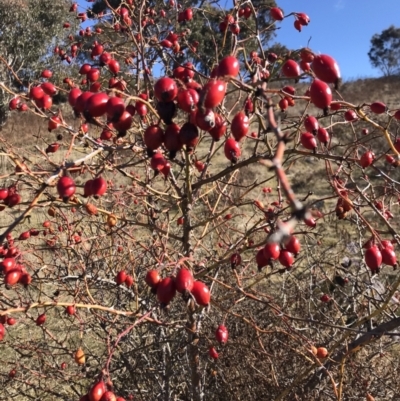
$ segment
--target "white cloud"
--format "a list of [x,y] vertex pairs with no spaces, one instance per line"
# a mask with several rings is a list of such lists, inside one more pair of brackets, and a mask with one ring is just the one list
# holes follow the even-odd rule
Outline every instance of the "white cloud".
[[334,3],[334,7],[336,10],[340,10],[344,8],[345,6],[345,1],[343,0],[337,0],[335,4]]

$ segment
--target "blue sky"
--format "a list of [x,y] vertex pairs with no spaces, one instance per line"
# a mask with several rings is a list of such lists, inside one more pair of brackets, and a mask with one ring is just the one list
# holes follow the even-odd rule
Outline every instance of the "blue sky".
[[303,12],[309,15],[311,23],[300,32],[296,31],[293,25],[294,17],[290,17],[277,24],[280,28],[277,32],[276,40],[291,49],[296,49],[306,46],[310,39],[309,46],[314,52],[331,55],[338,62],[343,78],[347,80],[359,78],[382,76],[380,70],[372,68],[368,55],[371,37],[392,25],[400,27],[400,0],[277,0],[278,6],[282,8],[286,14],[293,12]]

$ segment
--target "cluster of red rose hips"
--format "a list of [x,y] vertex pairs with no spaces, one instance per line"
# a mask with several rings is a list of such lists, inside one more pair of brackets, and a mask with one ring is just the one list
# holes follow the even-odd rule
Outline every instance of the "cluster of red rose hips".
[[13,185],[6,188],[7,187],[0,188],[0,202],[2,202],[5,206],[4,206],[0,203],[0,210],[4,210],[4,207],[7,206],[11,208],[14,206],[18,205],[21,201],[21,196],[18,192],[16,187]]
[[[165,131],[159,123],[148,126],[144,134],[144,141],[151,159],[151,167],[167,176],[169,172],[170,166],[161,153],[156,151],[163,145],[169,151],[171,159],[184,146],[190,149],[196,146],[199,138],[199,128],[209,132],[213,139],[217,141],[226,133],[226,123],[221,116],[213,111],[222,101],[226,91],[226,82],[222,80],[212,80],[205,84],[203,88],[193,79],[194,73],[193,67],[189,62],[182,67],[177,67],[173,72],[173,77],[164,77],[159,79],[154,86],[154,94],[158,101],[157,110],[161,119],[166,125]],[[124,131],[129,128],[132,121],[124,116],[124,120],[130,123],[121,127],[113,121],[118,120],[123,113],[125,108],[123,100],[117,97],[109,98],[104,92],[94,95],[90,92],[81,93],[79,89],[74,88],[70,91],[69,101],[76,112],[82,113],[88,117],[99,117],[105,113],[110,121],[100,137],[102,139],[110,139],[111,135],[106,137],[105,132],[110,133],[112,127]],[[231,129],[233,137],[228,139],[224,148],[225,154],[228,159],[234,161],[240,156],[240,148],[238,143],[247,133],[249,124],[248,117],[241,111],[233,119]],[[239,70],[239,64],[236,58],[231,55],[220,61],[217,75],[224,79],[236,76]],[[177,106],[185,112],[190,113],[190,121],[180,126],[173,122]],[[131,117],[139,108],[143,111],[138,114],[143,118],[147,113],[147,106],[138,100],[135,107],[129,104]],[[146,100],[144,94],[138,95]]]
[[[309,89],[306,94],[310,97],[311,102],[317,107],[326,111],[332,102],[332,91],[328,84],[332,83],[337,86],[341,77],[340,71],[337,63],[331,56],[323,54],[319,55],[315,55],[310,49],[304,48],[300,53],[300,64],[295,60],[290,58],[283,63],[281,72],[284,77],[294,79],[298,79],[301,75],[301,70],[308,73],[308,72],[312,71],[316,78],[312,82]],[[285,103],[280,104],[281,109],[285,109]],[[289,103],[290,96],[285,99]]]
[[81,397],[79,401],[125,401],[125,398],[116,396],[113,391],[109,390],[110,386],[109,386],[102,380],[94,384],[93,384],[88,393]]
[[8,286],[13,286],[18,283],[22,284],[26,286],[30,284],[32,280],[31,275],[27,272],[25,267],[17,262],[15,256],[10,256],[13,252],[15,248],[11,246],[7,251],[3,250],[4,255],[4,259],[0,263],[0,272],[4,277],[4,283]]
[[[184,146],[190,150],[197,145],[199,138],[199,129],[206,131],[216,141],[220,140],[225,134],[227,129],[227,124],[221,115],[214,111],[224,99],[226,91],[226,81],[237,76],[239,72],[239,62],[234,56],[228,56],[222,59],[212,75],[216,79],[212,79],[202,86],[193,80],[194,74],[193,66],[188,63],[182,67],[177,67],[173,72],[173,77],[161,77],[154,86],[154,94],[158,101],[157,110],[161,119],[167,126],[164,131],[159,124],[150,125],[145,131],[144,140],[148,153],[152,156],[151,167],[167,176],[169,171],[169,165],[162,155],[156,152],[163,144],[169,152],[171,159]],[[228,138],[224,146],[224,151],[227,158],[234,163],[241,154],[239,142],[247,134],[249,127],[249,120],[245,112],[239,112],[234,117],[231,124],[231,131],[233,138]],[[180,126],[173,121],[176,113],[176,106],[189,115],[189,121]],[[202,166],[197,163],[196,168],[201,170]]]
[[[6,242],[0,246],[0,258],[4,258],[0,263],[0,273],[5,275],[5,284],[11,286],[20,283],[24,285],[29,285],[32,279],[30,275],[22,264],[17,263],[17,259],[21,254],[21,252],[16,245],[13,236],[9,233],[6,237]],[[35,236],[39,235],[39,231],[35,229],[32,229],[27,232],[21,234],[19,240],[25,240],[31,236]]]
[[[235,19],[234,15],[229,14],[225,16],[224,20],[220,22],[219,27],[219,31],[224,34],[227,30],[229,27],[230,32],[234,35],[238,35],[240,32],[240,28],[239,21]],[[247,20],[251,15],[251,9],[249,10],[243,9],[243,11],[239,13],[239,17],[240,16],[241,13]]]
[[158,271],[153,269],[148,271],[145,278],[146,284],[156,293],[157,298],[161,305],[166,306],[170,303],[175,296],[177,292],[182,293],[186,299],[190,295],[193,297],[197,304],[205,307],[209,305],[211,296],[210,291],[207,285],[201,281],[195,281],[191,271],[185,268],[182,268],[177,271],[176,277],[169,277],[161,278]]
[[[222,346],[223,346],[227,343],[229,335],[228,328],[224,325],[222,324],[217,327],[215,334],[215,338],[218,343]],[[215,346],[211,345],[209,348],[209,353],[210,357],[214,359],[218,359],[219,355],[218,351]]]
[[[4,258],[0,263],[0,275],[4,275],[4,283],[8,288],[20,284],[27,286],[32,282],[32,278],[26,269],[26,267],[17,260],[20,255],[20,250],[15,245],[14,240],[11,234],[8,233],[6,245],[0,245],[0,258]],[[4,324],[11,326],[17,323],[14,318],[3,315],[0,318],[0,342],[5,337],[5,329]],[[24,237],[32,235],[39,235],[39,231],[33,229],[23,234]]]
[[[31,87],[29,94],[30,99],[34,101],[35,105],[40,109],[45,110],[50,110],[53,104],[53,98],[58,92],[56,86],[52,83],[48,81],[44,81],[40,85]],[[9,106],[11,110],[13,110],[18,107],[20,108],[24,106],[20,104],[20,98],[18,97],[11,100]],[[52,77],[52,72],[49,70],[43,70],[40,77],[48,79]]]
[[[154,170],[163,172],[168,175],[168,166],[163,156],[153,152],[163,144],[172,157],[184,146],[190,149],[196,146],[199,136],[198,128],[210,133],[211,137],[217,141],[226,133],[227,125],[222,116],[213,110],[222,103],[226,90],[226,80],[232,77],[236,77],[239,71],[239,64],[237,59],[230,55],[221,61],[215,73],[219,79],[212,79],[202,87],[193,79],[194,71],[189,63],[184,67],[176,67],[173,78],[167,77],[159,78],[154,87],[154,94],[158,101],[157,110],[161,119],[168,126],[164,131],[159,124],[149,126],[145,131],[144,140],[150,155],[153,153],[151,164]],[[142,119],[147,115],[147,103],[138,100],[135,105],[130,104],[126,106],[119,94],[113,97],[104,92],[98,92],[100,87],[93,88],[93,83],[90,90],[82,92],[79,88],[72,88],[69,93],[68,100],[77,115],[83,115],[87,121],[106,115],[107,119],[107,124],[100,137],[101,140],[111,140],[114,136],[112,130],[116,130],[123,137],[132,124],[132,118],[136,111]],[[228,138],[224,147],[225,156],[234,163],[241,154],[239,142],[247,134],[249,126],[249,120],[245,112],[239,112],[233,119],[231,125],[232,138]],[[53,97],[57,91],[53,84],[46,82],[38,86],[31,87],[30,96],[37,106],[43,110],[50,109]],[[90,82],[96,83],[99,78],[100,70],[92,67],[88,64],[84,64],[80,70],[80,74],[86,74]],[[185,112],[190,113],[189,121],[181,126],[173,122],[177,106]],[[62,122],[60,116],[52,116],[49,120],[48,127],[49,131],[58,128]],[[50,144],[45,152],[53,153],[59,150],[57,144]],[[15,109],[19,103],[19,98],[14,98],[10,103],[10,108]],[[142,92],[139,97],[147,102],[149,96]],[[88,125],[83,123],[81,129],[84,134],[88,131]],[[247,100],[246,105],[246,112],[251,109]],[[110,67],[112,61],[102,60]],[[108,53],[99,54],[101,60]],[[119,71],[113,70],[113,75]],[[116,88],[114,84],[110,86]]]
[[320,141],[320,143],[326,146],[330,142],[330,137],[328,131],[324,128],[319,125],[317,118],[311,115],[307,115],[303,122],[305,128],[307,132],[302,133],[300,137],[300,141],[303,146],[307,149],[315,151],[317,147],[317,143],[316,138]]
[[365,262],[369,269],[374,273],[379,273],[382,263],[395,268],[397,267],[397,258],[394,250],[394,246],[392,242],[388,240],[382,240],[377,246],[373,240],[369,240],[363,245],[366,249],[364,257],[365,257]]
[[[89,180],[85,183],[83,196],[86,197],[92,196],[97,197],[103,196],[107,190],[107,181],[103,177],[99,176],[99,177]],[[76,186],[75,182],[71,177],[67,176],[62,176],[58,181],[57,186],[57,190],[59,195],[63,200],[67,201],[75,194],[76,190]]]
[[128,288],[132,287],[133,283],[134,283],[134,279],[131,275],[127,274],[125,270],[122,270],[118,272],[115,278],[115,281],[117,285],[120,285],[125,284]]
[[283,247],[276,243],[271,242],[266,244],[263,248],[258,251],[256,255],[256,262],[259,270],[268,265],[272,265],[272,262],[278,260],[281,265],[285,267],[286,270],[290,270],[298,253],[300,252],[301,246],[300,242],[296,236],[291,235],[285,242]]
[[[126,32],[132,25],[132,9],[133,0],[127,0],[124,5],[113,11],[114,20],[113,25],[113,29],[117,32]],[[74,35],[69,35],[69,39],[75,43],[71,43],[69,54],[64,50],[57,47],[54,52],[60,56],[61,60],[71,63],[72,59],[76,57],[78,52],[82,47],[83,43],[80,41],[75,41]],[[153,7],[145,7],[143,11],[141,23],[142,28],[156,23],[155,19],[157,12]],[[181,10],[177,14],[177,23],[185,23],[193,19],[193,11],[190,7],[181,11],[182,7],[179,3],[176,9]],[[166,48],[172,48],[176,54],[180,52],[180,46],[178,40],[169,40],[168,38],[161,41],[160,45]],[[83,22],[88,18],[86,12],[77,12],[78,7],[77,3],[73,3],[68,11],[76,13],[78,19]],[[86,37],[91,37],[93,33],[90,26],[79,30],[79,36]],[[159,18],[167,18],[167,12],[162,8],[159,13]],[[94,32],[97,34],[102,34],[102,28],[96,27]],[[67,22],[63,24],[63,28],[67,29],[71,28],[71,24]],[[141,41],[141,33],[137,33],[134,38],[138,41]],[[170,0],[169,5],[172,10],[175,6],[175,2]],[[96,50],[91,54],[92,58],[96,56],[100,51]],[[126,64],[131,64],[131,60],[128,56],[125,60]],[[191,47],[193,51],[197,51],[195,42]],[[96,16],[102,18],[102,12]]]
[[[303,26],[307,26],[310,22],[310,18],[307,14],[300,12],[296,12],[298,13],[293,13],[295,17],[294,25],[295,29],[301,32]],[[281,21],[284,19],[284,15],[282,10],[278,7],[272,7],[270,10],[270,14],[271,18],[275,21]]]
[[[326,113],[329,106],[332,111],[338,111],[342,109],[340,101],[333,102],[332,92],[328,84],[332,83],[337,86],[341,77],[338,65],[332,57],[324,54],[316,55],[308,48],[303,48],[300,53],[300,63],[293,59],[287,60],[282,67],[282,75],[288,78],[296,78],[300,77],[302,69],[305,73],[312,73],[316,76],[305,95],[310,97],[311,102],[317,107],[323,109]],[[317,138],[325,147],[329,142],[330,138],[329,134],[325,128],[319,126],[318,120],[313,116],[306,116],[303,123],[307,132],[303,132],[300,137],[301,144],[307,149],[315,151],[317,147]],[[282,90],[282,97],[279,102],[279,106],[282,111],[294,105],[295,88],[286,85]],[[362,168],[366,168],[372,165],[375,160],[375,155],[371,150],[367,150],[361,156],[358,163]],[[377,101],[368,105],[370,113],[379,114],[388,113],[388,107],[382,102]],[[343,115],[346,122],[356,122],[359,118],[355,110],[351,109],[346,109]],[[395,165],[399,164],[392,155],[386,155],[386,159],[389,164]],[[400,110],[395,110],[392,115],[395,119],[400,120]],[[394,145],[398,151],[400,148],[400,140],[397,140]],[[367,129],[364,134],[368,133]]]

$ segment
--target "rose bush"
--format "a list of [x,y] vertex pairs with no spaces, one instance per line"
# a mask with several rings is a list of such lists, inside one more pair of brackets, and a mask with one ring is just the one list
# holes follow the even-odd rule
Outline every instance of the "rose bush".
[[[0,267],[4,282],[0,296],[1,382],[7,394],[18,399],[145,400],[185,400],[266,399],[345,399],[367,397],[367,393],[393,400],[398,385],[396,356],[398,288],[396,250],[399,240],[396,218],[399,196],[397,173],[400,146],[396,136],[400,111],[388,109],[378,98],[355,104],[340,96],[340,68],[332,55],[317,54],[310,47],[277,54],[269,50],[258,25],[244,37],[240,29],[261,12],[262,6],[248,1],[222,13],[217,29],[208,27],[217,44],[208,75],[191,60],[210,51],[187,41],[191,19],[205,10],[176,3],[137,4],[131,0],[103,10],[96,24],[74,32],[69,23],[64,23],[68,47],[56,45],[54,52],[61,62],[71,63],[70,74],[59,84],[52,82],[51,66],[21,94],[15,94],[8,107],[15,112],[33,113],[49,131],[21,148],[5,138],[1,139],[2,154],[9,163],[1,177],[0,202],[2,220]],[[305,12],[285,13],[273,4],[268,10],[269,31],[278,24],[293,23],[296,34],[312,22]],[[74,3],[67,11],[84,23],[88,14]],[[66,108],[53,107],[53,97],[61,91],[69,100]],[[258,49],[246,53],[246,40],[256,41]]]

